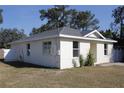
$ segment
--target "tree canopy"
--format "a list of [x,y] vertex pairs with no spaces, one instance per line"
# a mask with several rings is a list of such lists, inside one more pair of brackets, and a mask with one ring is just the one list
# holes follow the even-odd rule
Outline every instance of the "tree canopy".
[[44,31],[55,28],[66,26],[70,26],[72,28],[80,29],[81,31],[86,30],[92,30],[97,29],[99,28],[98,23],[99,23],[98,19],[96,19],[94,14],[93,14],[89,11],[78,11],[74,9],[69,9],[69,6],[61,5],[55,5],[54,7],[47,10],[42,10],[38,11],[40,12],[40,17],[41,21],[45,21],[43,20],[47,21],[47,23],[43,25],[39,28],[33,28],[33,30],[31,34],[36,34],[41,32]]
[[112,11],[112,17],[114,18],[114,22],[111,22],[110,27],[110,29],[108,29],[105,31],[101,31],[101,32],[105,37],[118,40],[119,39],[124,39],[124,6],[120,6],[118,7]]
[[[9,43],[22,38],[26,37],[26,34],[24,34],[24,30],[23,29],[19,30],[15,28],[13,29],[5,29],[1,28],[0,31],[0,48],[7,48],[11,47],[7,44]],[[4,10],[0,9],[0,25],[3,21],[3,19],[2,12]]]
[[112,11],[112,15],[114,18],[114,23],[117,25],[119,25],[120,34],[120,38],[124,38],[124,6],[120,6],[118,7]]
[[102,35],[106,37],[107,38],[116,39],[116,41],[119,37],[119,33],[115,31],[110,30],[112,29],[108,29],[105,31],[100,31]]
[[19,30],[15,28],[13,29],[5,29],[1,28],[0,31],[0,48],[10,48],[8,47],[8,43],[9,43],[16,40],[26,37],[25,33],[24,35],[24,30]]

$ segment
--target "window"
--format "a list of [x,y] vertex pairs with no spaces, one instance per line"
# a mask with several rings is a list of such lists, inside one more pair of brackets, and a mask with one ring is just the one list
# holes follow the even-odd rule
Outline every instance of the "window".
[[104,55],[108,55],[108,45],[106,44],[104,44]]
[[43,54],[47,54],[47,55],[51,54],[51,42],[50,41],[48,42],[43,42]]
[[78,57],[79,55],[79,43],[77,41],[73,41],[73,57]]
[[27,56],[30,56],[30,44],[27,44]]

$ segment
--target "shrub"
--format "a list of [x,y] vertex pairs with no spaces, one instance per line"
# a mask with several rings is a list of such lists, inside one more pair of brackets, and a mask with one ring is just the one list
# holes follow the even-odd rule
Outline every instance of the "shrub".
[[94,60],[93,55],[90,50],[87,56],[86,63],[85,61],[85,66],[93,66],[94,64]]
[[80,66],[81,68],[84,64],[83,56],[81,55],[80,54],[79,59]]

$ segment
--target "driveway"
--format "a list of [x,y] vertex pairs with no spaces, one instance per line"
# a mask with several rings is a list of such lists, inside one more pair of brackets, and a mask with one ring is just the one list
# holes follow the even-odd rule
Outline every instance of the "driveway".
[[124,66],[124,63],[116,62],[118,63],[106,63],[100,64],[97,66]]

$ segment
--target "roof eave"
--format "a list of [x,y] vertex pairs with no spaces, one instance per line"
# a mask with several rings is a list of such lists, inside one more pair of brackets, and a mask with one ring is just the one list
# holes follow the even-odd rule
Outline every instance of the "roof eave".
[[29,42],[36,41],[44,39],[54,38],[59,37],[59,35],[55,35],[53,36],[49,36],[45,37],[41,38],[43,37],[36,39],[29,40],[19,41],[20,40],[12,42],[8,43],[10,44],[14,44],[19,43]]
[[113,40],[101,39],[90,38],[84,37],[80,37],[78,36],[79,37],[75,36],[64,35],[62,34],[58,37],[68,38],[72,38],[85,40],[94,41],[99,41],[106,42],[117,43],[117,41]]

